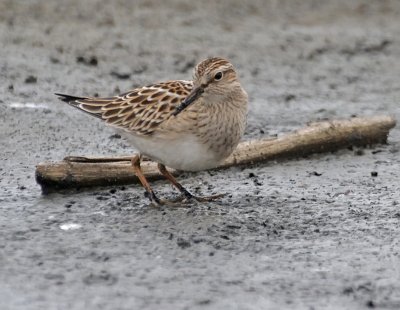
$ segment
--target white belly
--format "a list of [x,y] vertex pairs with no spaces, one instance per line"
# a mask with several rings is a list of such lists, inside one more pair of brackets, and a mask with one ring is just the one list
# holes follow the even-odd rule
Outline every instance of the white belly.
[[146,156],[155,161],[163,164],[171,168],[187,171],[194,171],[210,169],[216,167],[220,161],[213,152],[208,149],[205,145],[200,143],[194,135],[186,135],[173,140],[166,140],[153,137],[149,138],[144,138],[123,132],[123,136],[127,138],[130,143],[138,149],[141,154]]

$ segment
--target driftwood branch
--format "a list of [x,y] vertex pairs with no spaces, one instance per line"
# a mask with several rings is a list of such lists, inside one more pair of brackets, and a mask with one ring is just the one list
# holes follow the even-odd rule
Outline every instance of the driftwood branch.
[[[376,117],[354,118],[347,120],[341,120],[317,122],[295,132],[273,139],[265,139],[249,141],[240,143],[235,152],[216,169],[220,169],[238,165],[246,165],[271,160],[284,159],[332,151],[353,146],[364,146],[379,143],[386,143],[389,131],[396,123],[393,117],[386,116],[374,116]],[[127,157],[109,158],[77,157],[67,157],[63,161],[54,163],[41,163],[36,168],[36,179],[44,191],[95,186],[101,186],[140,183],[135,175],[130,163],[131,156]],[[143,161],[142,166],[144,173],[149,180],[155,180],[161,178],[156,163],[149,161]],[[178,175],[177,171],[171,170],[173,174]]]

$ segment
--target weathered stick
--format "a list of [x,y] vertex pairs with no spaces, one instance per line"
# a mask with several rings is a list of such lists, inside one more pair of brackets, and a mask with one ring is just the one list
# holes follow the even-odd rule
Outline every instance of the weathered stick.
[[[331,151],[352,146],[364,146],[379,143],[386,143],[389,131],[397,122],[390,116],[375,116],[375,117],[355,118],[348,120],[325,121],[311,124],[307,127],[275,139],[265,139],[249,141],[240,143],[235,152],[216,169],[226,168],[232,166],[250,164],[263,161],[281,159]],[[44,191],[72,188],[126,184],[139,182],[131,166],[130,157],[106,158],[74,157],[67,157],[63,161],[54,163],[41,163],[36,168],[36,179]],[[155,162],[146,161],[142,163],[143,172],[150,181],[161,178]],[[176,175],[177,171],[170,171]]]

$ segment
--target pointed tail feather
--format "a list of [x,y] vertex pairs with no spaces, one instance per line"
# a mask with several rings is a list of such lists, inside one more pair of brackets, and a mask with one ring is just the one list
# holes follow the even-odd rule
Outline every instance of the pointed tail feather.
[[92,98],[85,97],[81,97],[68,95],[64,94],[56,93],[54,94],[57,95],[61,101],[68,103],[69,105],[74,107],[84,112],[93,116],[101,119],[102,117],[100,110],[101,110],[101,107],[97,107],[91,108],[90,104],[85,104],[85,100],[89,100]]
[[86,97],[80,97],[68,95],[64,94],[56,93],[54,94],[59,97],[59,99],[63,101],[64,102],[68,103],[75,106],[79,104],[79,103],[76,102],[76,100],[84,100],[88,98]]

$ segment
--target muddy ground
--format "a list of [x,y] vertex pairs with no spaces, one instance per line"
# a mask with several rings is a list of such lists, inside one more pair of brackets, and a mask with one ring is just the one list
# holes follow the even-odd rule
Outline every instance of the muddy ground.
[[[400,308],[400,267],[399,248],[400,218],[400,129],[391,130],[388,144],[365,149],[344,150],[291,161],[273,162],[223,171],[185,174],[182,183],[197,193],[226,192],[231,194],[216,203],[193,205],[190,209],[149,208],[141,187],[133,186],[97,189],[43,196],[34,178],[35,164],[48,160],[57,161],[68,155],[106,155],[129,154],[134,150],[99,121],[62,104],[54,97],[53,92],[109,96],[142,84],[171,79],[189,79],[195,63],[208,56],[226,56],[235,64],[251,100],[246,139],[281,134],[303,126],[309,121],[367,115],[388,114],[400,119],[400,3],[395,1],[263,1],[198,1],[191,3],[176,0],[160,4],[156,1],[64,1],[26,1],[0,0],[0,308],[6,309],[329,309]],[[161,196],[172,195],[173,188],[165,182],[157,182],[154,187]]]

